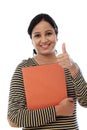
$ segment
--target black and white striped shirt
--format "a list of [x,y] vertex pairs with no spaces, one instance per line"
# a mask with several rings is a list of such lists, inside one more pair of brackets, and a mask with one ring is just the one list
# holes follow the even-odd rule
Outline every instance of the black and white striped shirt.
[[68,69],[64,69],[66,78],[66,82],[67,90],[68,97],[73,97],[75,102],[75,108],[73,116],[63,117],[56,117],[55,111],[55,107],[53,106],[47,107],[49,108],[44,108],[35,110],[31,110],[27,109],[26,103],[26,99],[25,94],[24,85],[22,73],[22,67],[25,67],[38,65],[34,59],[32,58],[27,59],[29,60],[23,60],[17,67],[13,75],[11,82],[10,90],[9,94],[8,111],[7,115],[10,121],[14,123],[19,127],[22,127],[23,129],[24,130],[40,130],[38,129],[45,130],[79,130],[77,120],[76,109],[77,103],[76,105],[77,99],[81,106],[87,107],[87,85],[83,77],[81,72],[79,70],[79,73],[73,78],[71,77],[70,72]]

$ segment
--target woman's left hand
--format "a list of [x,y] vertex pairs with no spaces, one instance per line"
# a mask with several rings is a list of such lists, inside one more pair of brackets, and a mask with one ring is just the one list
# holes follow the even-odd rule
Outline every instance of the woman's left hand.
[[69,55],[66,50],[65,44],[63,42],[62,49],[62,54],[60,54],[57,56],[57,60],[60,65],[64,68],[65,68],[69,69],[72,77],[75,77],[79,70],[78,66],[77,66],[69,56]]
[[69,55],[66,50],[65,43],[63,43],[62,48],[62,53],[57,56],[57,60],[60,65],[64,68],[68,68],[68,69],[72,66],[73,62],[70,58]]

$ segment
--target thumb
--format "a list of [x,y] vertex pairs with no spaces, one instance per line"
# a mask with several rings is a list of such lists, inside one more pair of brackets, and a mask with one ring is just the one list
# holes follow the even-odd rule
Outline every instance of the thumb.
[[66,53],[67,52],[66,49],[65,43],[63,43],[62,46],[62,53]]
[[67,99],[71,102],[73,102],[73,98],[69,98]]

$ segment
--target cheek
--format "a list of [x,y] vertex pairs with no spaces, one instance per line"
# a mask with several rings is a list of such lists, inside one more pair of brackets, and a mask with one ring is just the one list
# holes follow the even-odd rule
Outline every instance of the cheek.
[[56,35],[51,38],[52,41],[57,42],[57,36]]
[[34,40],[33,38],[32,43],[34,45],[38,44],[37,43],[37,40]]
[[35,48],[37,48],[38,44],[39,46],[39,41],[37,40],[33,40],[32,43]]
[[52,40],[55,45],[57,41],[57,38],[53,38]]

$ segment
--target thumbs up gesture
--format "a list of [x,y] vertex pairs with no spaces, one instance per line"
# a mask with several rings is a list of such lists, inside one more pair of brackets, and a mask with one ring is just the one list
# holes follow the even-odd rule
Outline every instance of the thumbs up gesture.
[[62,46],[62,53],[57,56],[57,60],[60,65],[64,68],[68,68],[68,69],[72,66],[73,62],[69,56],[68,52],[67,54],[65,43],[63,43]]
[[63,43],[62,46],[62,53],[67,53],[65,43]]

